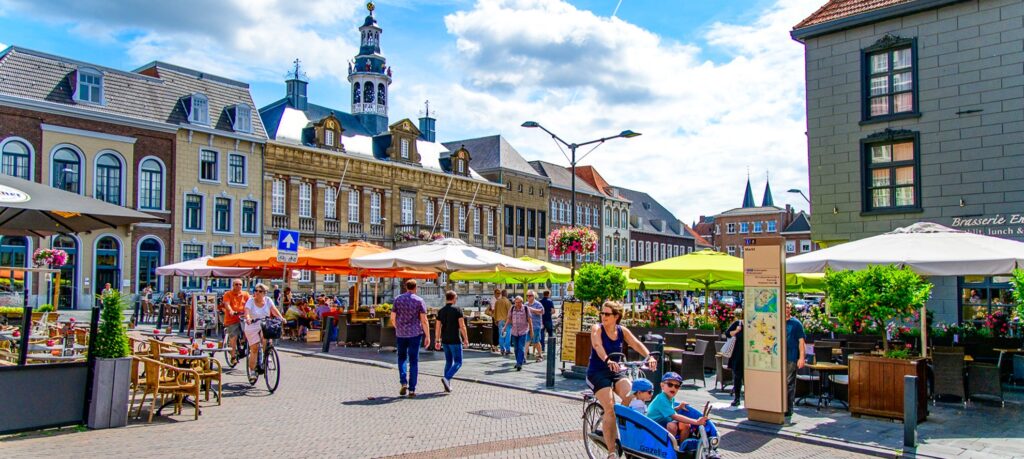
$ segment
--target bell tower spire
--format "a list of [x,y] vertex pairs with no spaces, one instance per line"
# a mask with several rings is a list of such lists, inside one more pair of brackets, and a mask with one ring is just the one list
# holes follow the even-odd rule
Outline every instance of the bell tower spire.
[[359,30],[361,35],[359,53],[349,64],[348,80],[351,86],[352,108],[351,112],[373,136],[388,131],[388,94],[392,71],[386,64],[386,59],[381,55],[380,40],[382,32],[374,15],[375,6],[372,1],[366,4],[368,14]]

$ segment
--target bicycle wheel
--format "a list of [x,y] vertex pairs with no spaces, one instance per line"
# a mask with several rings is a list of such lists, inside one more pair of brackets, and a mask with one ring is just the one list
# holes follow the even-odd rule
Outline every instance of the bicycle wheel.
[[274,347],[270,346],[266,352],[264,358],[264,379],[268,389],[272,394],[278,386],[280,377],[279,357]]
[[607,456],[608,450],[600,443],[591,437],[591,433],[597,433],[602,425],[603,413],[603,409],[599,403],[595,402],[587,406],[584,411],[583,420],[583,436],[584,444],[588,457],[592,459],[602,459]]

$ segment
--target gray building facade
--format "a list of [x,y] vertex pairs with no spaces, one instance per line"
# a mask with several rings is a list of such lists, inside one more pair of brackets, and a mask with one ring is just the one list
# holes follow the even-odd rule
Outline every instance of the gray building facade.
[[[815,241],[825,246],[879,234],[920,221],[927,221],[982,234],[1024,240],[1024,51],[1024,0],[892,0],[852,6],[831,1],[795,27],[790,35],[805,45],[807,124],[809,183],[812,205],[811,225]],[[999,278],[932,278],[936,286],[930,306],[940,321],[976,320],[997,309],[1009,308],[1004,280]]]

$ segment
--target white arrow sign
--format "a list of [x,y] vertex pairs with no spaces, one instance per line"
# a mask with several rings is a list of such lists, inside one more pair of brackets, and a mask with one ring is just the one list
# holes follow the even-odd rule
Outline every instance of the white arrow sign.
[[292,234],[286,234],[282,241],[286,248],[290,248],[296,244],[295,240],[293,239]]

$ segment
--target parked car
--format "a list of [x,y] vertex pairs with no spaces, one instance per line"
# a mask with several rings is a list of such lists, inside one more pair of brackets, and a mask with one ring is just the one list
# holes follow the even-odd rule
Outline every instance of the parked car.
[[738,305],[737,304],[737,299],[733,296],[724,296],[719,299],[719,303],[726,304],[732,306]]

